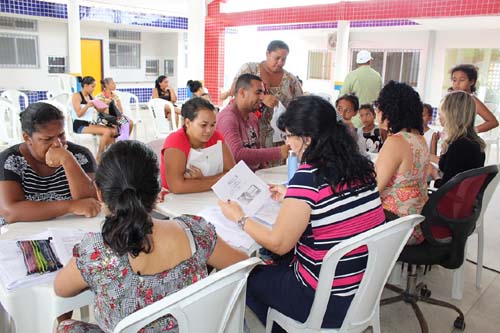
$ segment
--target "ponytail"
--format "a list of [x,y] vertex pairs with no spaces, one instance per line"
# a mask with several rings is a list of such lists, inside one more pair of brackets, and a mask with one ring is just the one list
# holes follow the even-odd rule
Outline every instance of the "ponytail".
[[130,254],[136,258],[141,252],[149,253],[153,245],[149,235],[152,234],[153,222],[150,214],[153,210],[160,187],[158,180],[159,170],[156,154],[144,144],[138,141],[126,141],[115,142],[103,155],[101,161],[96,172],[95,182],[109,211],[102,227],[102,234],[104,242],[119,255]]

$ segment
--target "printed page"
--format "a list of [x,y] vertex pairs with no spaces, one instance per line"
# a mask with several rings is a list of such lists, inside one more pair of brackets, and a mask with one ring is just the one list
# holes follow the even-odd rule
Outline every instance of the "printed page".
[[215,184],[211,187],[220,200],[233,200],[238,202],[247,215],[252,216],[267,203],[269,203],[271,194],[268,188],[268,185],[252,172],[242,160],[235,166]]
[[223,169],[223,161],[222,142],[218,141],[215,145],[199,150],[191,148],[189,153],[187,162],[186,164],[188,167],[192,165],[200,169],[204,176],[211,176],[216,175],[222,173]]
[[232,246],[237,248],[241,248],[248,251],[256,243],[249,235],[238,227],[237,224],[225,218],[218,206],[207,208],[196,214],[201,216],[209,222],[215,226],[217,234],[225,241]]
[[284,133],[278,128],[277,123],[278,118],[286,111],[286,109],[280,101],[278,105],[274,109],[273,115],[270,123],[273,130],[273,143],[280,142],[284,141],[283,135]]
[[73,255],[73,249],[75,245],[81,241],[86,232],[82,230],[76,229],[49,228],[49,234],[52,238],[52,245],[59,260],[62,265],[66,265],[69,261]]

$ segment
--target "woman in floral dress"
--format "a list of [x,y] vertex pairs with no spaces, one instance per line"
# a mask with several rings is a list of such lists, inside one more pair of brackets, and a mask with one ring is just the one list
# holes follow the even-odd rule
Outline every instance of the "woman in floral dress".
[[[96,174],[96,185],[99,199],[104,202],[109,212],[105,219],[100,233],[88,233],[74,249],[74,256],[64,268],[57,275],[54,284],[56,294],[63,297],[72,297],[88,287],[95,293],[95,317],[97,325],[71,320],[65,320],[59,324],[58,332],[112,332],[117,323],[128,315],[207,276],[207,264],[220,269],[247,258],[247,255],[234,249],[218,237],[213,226],[201,218],[192,216],[183,216],[170,220],[157,220],[150,216],[160,189],[158,179],[159,169],[155,153],[139,141],[121,141],[111,146],[104,154]],[[144,327],[143,332],[177,331],[177,321],[171,316],[165,316]]]
[[[378,186],[381,196],[383,206],[389,219],[412,214],[419,214],[428,199],[427,188],[427,173],[430,155],[426,142],[423,136],[422,103],[418,94],[412,87],[406,84],[391,81],[381,90],[377,103],[377,119],[380,127],[387,130],[389,134],[380,151],[375,165]],[[424,240],[421,230],[417,225],[408,243],[412,245],[419,244]]]

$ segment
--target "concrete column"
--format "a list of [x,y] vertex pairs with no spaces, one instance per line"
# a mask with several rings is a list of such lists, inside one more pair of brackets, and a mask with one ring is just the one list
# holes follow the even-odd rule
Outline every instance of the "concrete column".
[[422,100],[426,101],[430,101],[432,98],[433,92],[432,94],[433,82],[432,78],[433,76],[433,62],[435,50],[436,36],[436,32],[431,30],[428,35],[427,52],[426,56],[427,60],[426,61],[425,72],[424,87],[422,96]]
[[187,76],[185,82],[190,79],[204,80],[204,64],[205,42],[205,25],[206,9],[205,0],[189,0],[189,24],[187,42]]
[[68,63],[69,73],[76,73],[81,74],[82,69],[81,66],[81,46],[80,42],[81,36],[80,28],[79,5],[79,0],[69,0],[67,5],[68,17]]
[[337,32],[337,39],[335,56],[334,75],[333,77],[334,81],[334,99],[336,99],[341,88],[343,81],[348,73],[349,65],[349,43],[350,21],[338,21]]

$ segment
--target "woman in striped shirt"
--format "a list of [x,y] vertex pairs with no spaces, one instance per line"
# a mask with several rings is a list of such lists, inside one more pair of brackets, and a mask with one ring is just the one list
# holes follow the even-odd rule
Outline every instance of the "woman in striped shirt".
[[[235,222],[262,246],[282,256],[293,250],[293,255],[277,264],[256,268],[248,278],[247,303],[265,325],[268,306],[274,308],[288,316],[302,322],[307,319],[313,300],[323,258],[330,249],[340,242],[384,223],[385,219],[376,184],[374,167],[369,159],[360,154],[356,142],[345,125],[336,120],[336,112],[331,104],[317,96],[304,96],[293,100],[278,122],[278,127],[286,133],[286,142],[299,157],[302,163],[286,188],[282,186],[271,186],[272,199],[282,201],[281,211],[271,229],[246,216],[239,205],[234,202],[219,202],[225,216]],[[337,328],[341,326],[347,311],[362,278],[366,266],[368,253],[366,247],[361,247],[346,255],[339,263],[332,286],[330,300],[323,322],[324,328]]]
[[40,102],[32,104],[21,113],[21,124],[24,142],[13,146],[0,153],[0,225],[22,221],[43,221],[70,213],[89,217],[97,215],[100,210],[100,205],[96,198],[96,191],[92,183],[93,174],[95,170],[95,160],[89,150],[83,147],[66,141],[64,129],[64,115],[60,110],[49,104]]

